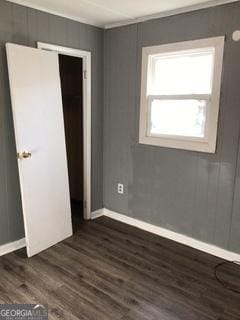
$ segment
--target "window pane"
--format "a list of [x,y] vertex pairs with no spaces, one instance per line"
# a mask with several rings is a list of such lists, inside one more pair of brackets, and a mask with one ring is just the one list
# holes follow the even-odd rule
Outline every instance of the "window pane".
[[207,101],[203,100],[153,100],[151,107],[151,115],[150,134],[165,135],[170,135],[192,137],[203,138],[205,134],[206,112]]
[[204,52],[171,54],[153,57],[152,81],[151,82],[149,94],[155,95],[188,94],[210,94],[212,90],[213,64],[214,58],[214,50],[209,48],[209,51]]

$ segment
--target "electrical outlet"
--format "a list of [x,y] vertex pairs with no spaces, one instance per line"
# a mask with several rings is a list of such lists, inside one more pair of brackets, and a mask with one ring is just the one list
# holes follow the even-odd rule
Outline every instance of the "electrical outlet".
[[124,188],[123,184],[119,183],[118,184],[118,193],[120,194],[124,194]]

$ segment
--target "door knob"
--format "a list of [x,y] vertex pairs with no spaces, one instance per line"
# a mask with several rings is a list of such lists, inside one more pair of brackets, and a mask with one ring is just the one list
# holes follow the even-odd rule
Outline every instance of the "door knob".
[[18,160],[19,159],[25,159],[30,158],[32,154],[29,152],[24,151],[21,153],[17,153]]

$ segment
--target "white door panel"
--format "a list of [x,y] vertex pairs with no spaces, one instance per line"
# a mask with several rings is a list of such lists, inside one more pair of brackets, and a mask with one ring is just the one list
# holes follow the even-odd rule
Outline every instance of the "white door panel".
[[65,140],[63,113],[59,69],[57,53],[11,44],[7,44],[7,54],[11,94],[17,152],[31,152],[31,157],[24,159],[18,159],[18,164],[20,180],[27,249],[28,256],[31,256],[43,250],[72,235],[72,229],[69,188]]

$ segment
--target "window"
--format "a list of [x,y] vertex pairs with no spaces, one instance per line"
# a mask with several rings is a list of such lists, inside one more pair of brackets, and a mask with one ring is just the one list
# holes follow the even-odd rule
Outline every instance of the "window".
[[205,152],[214,153],[216,148],[217,128],[220,94],[224,41],[224,37],[212,38],[143,48],[142,57],[142,73],[141,96],[140,125],[140,143],[160,146]]

